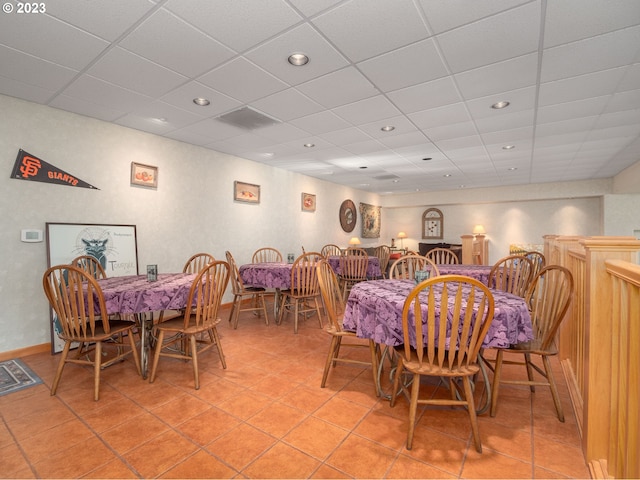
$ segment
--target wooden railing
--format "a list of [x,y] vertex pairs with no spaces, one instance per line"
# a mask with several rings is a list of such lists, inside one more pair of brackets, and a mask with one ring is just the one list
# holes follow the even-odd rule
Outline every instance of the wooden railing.
[[574,300],[560,331],[558,344],[562,364],[582,438],[583,452],[593,478],[640,478],[640,417],[638,409],[640,402],[640,268],[637,262],[640,242],[632,237],[567,237],[548,235],[545,239],[545,253],[552,263],[558,263],[570,269],[574,277]]

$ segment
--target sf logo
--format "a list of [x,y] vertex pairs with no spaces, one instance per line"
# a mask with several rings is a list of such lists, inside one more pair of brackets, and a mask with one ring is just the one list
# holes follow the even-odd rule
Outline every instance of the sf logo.
[[41,167],[41,163],[39,159],[33,158],[34,157],[25,156],[22,161],[22,165],[20,168],[23,177],[27,178],[31,176],[36,176],[38,172]]

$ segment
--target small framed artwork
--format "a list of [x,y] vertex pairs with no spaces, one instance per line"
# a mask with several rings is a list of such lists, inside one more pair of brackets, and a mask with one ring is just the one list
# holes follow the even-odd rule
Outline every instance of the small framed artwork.
[[158,183],[158,167],[131,162],[131,184],[136,185],[157,188]]
[[303,211],[311,212],[315,212],[316,208],[316,194],[302,193],[301,207]]
[[260,186],[258,185],[235,181],[234,184],[234,199],[235,201],[251,203],[260,203]]

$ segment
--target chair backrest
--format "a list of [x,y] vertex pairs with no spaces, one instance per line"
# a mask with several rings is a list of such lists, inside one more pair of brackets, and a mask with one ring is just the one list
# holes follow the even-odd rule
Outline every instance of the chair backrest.
[[571,302],[573,295],[573,278],[571,273],[567,268],[557,265],[551,265],[541,269],[531,283],[525,298],[530,309],[534,336],[540,343],[540,349],[548,351],[552,346],[557,332]]
[[357,247],[350,247],[343,251],[343,253],[340,257],[340,277],[344,278],[360,280],[366,280],[368,263],[368,254],[363,248]]
[[103,293],[97,281],[91,274],[80,268],[70,265],[55,265],[46,270],[43,276],[43,286],[46,297],[56,314],[62,330],[63,337],[67,339],[73,339],[92,338],[96,332],[96,327],[101,325],[106,333],[110,332],[109,322]]
[[437,247],[431,250],[425,254],[425,257],[430,259],[436,264],[458,264],[459,262],[458,256],[450,249]]
[[385,275],[388,267],[391,253],[391,248],[387,245],[381,245],[375,248],[375,255],[379,260],[381,272]]
[[527,258],[522,255],[511,255],[502,258],[495,263],[491,269],[488,279],[488,287],[500,290],[517,295],[524,298],[526,292],[531,280],[532,262]]
[[85,255],[74,258],[71,262],[71,265],[75,266],[82,269],[96,279],[100,279],[107,278],[106,272],[102,266],[97,258],[91,255]]
[[[423,339],[424,348],[416,348],[415,353],[420,365],[427,364],[450,370],[467,367],[476,363],[479,350],[492,322],[494,311],[494,298],[489,289],[479,281],[472,278],[458,275],[444,275],[432,278],[416,286],[405,300],[402,317],[405,356],[409,358],[411,351],[411,339]],[[445,317],[440,312],[447,312]]]
[[342,323],[341,318],[344,312],[345,304],[341,289],[336,275],[334,271],[326,260],[320,260],[316,267],[319,286],[326,312],[331,325],[338,332],[342,331]]
[[187,301],[184,318],[184,328],[191,326],[201,326],[209,322],[215,322],[218,317],[218,311],[225,291],[229,281],[230,273],[230,267],[228,263],[223,261],[214,261],[206,266],[198,272],[192,284]]
[[205,253],[198,253],[189,258],[185,264],[183,268],[183,273],[197,273],[201,270],[207,265],[215,260],[212,254]]
[[412,255],[405,255],[396,260],[392,265],[389,272],[389,279],[409,279],[413,280],[415,277],[415,272],[419,270],[426,270],[430,271],[430,277],[434,277],[439,275],[439,271],[435,263],[431,260],[423,256],[410,254]]
[[326,258],[330,256],[338,256],[342,255],[342,250],[339,246],[332,244],[327,244],[322,247],[321,251],[322,255]]
[[529,251],[524,254],[525,258],[526,256],[532,263],[532,270],[531,277],[532,279],[538,274],[540,270],[546,266],[546,260],[544,254],[540,252],[536,251]]
[[293,263],[291,273],[291,290],[295,295],[304,296],[312,296],[319,294],[319,288],[316,268],[318,263],[325,258],[318,252],[308,252],[299,256]]
[[226,251],[225,254],[230,270],[230,282],[232,286],[232,290],[235,295],[241,294],[244,290],[244,285],[239,273],[239,271],[235,260],[230,251]]
[[253,255],[251,263],[281,263],[283,260],[282,254],[276,249],[271,247],[266,247],[256,250]]

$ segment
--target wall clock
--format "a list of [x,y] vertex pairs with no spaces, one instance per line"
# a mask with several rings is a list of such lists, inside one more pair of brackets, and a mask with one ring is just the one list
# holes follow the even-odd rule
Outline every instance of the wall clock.
[[354,230],[357,218],[357,213],[354,202],[350,200],[345,200],[340,207],[339,216],[340,222],[342,229],[346,232],[350,232]]
[[422,217],[423,227],[423,231],[422,238],[427,239],[443,239],[443,220],[444,220],[442,212],[436,208],[429,208],[424,212]]

